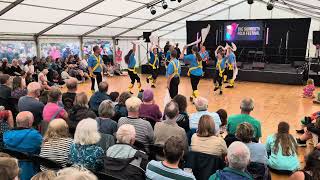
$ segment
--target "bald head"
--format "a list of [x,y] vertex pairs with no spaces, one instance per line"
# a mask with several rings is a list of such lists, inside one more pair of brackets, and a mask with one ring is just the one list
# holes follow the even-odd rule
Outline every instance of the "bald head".
[[244,98],[241,102],[240,106],[241,112],[246,114],[250,114],[250,113],[254,108],[254,103],[252,99],[250,98]]
[[27,111],[23,111],[19,113],[16,118],[17,127],[21,127],[28,128],[32,126],[34,119],[33,114],[31,112]]
[[178,116],[179,112],[179,108],[177,103],[173,101],[170,101],[166,106],[164,112],[165,116],[171,120],[176,120],[174,119]]
[[202,97],[199,97],[195,99],[194,103],[196,107],[197,111],[206,111],[208,108],[208,101],[207,99]]
[[98,88],[100,92],[107,92],[108,90],[108,83],[105,81],[101,82],[100,81]]
[[70,91],[76,91],[77,89],[78,82],[76,78],[71,78],[66,81],[66,86],[69,92]]
[[36,82],[31,82],[27,87],[28,95],[32,97],[39,97],[40,95],[41,87],[40,83]]

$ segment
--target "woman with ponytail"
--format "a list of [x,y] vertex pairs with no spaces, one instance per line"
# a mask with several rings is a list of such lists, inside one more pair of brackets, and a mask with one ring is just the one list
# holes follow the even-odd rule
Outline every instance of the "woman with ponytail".
[[133,45],[133,47],[128,53],[125,57],[125,62],[128,66],[128,73],[131,80],[131,84],[129,86],[129,91],[132,95],[133,94],[132,90],[134,86],[135,81],[137,81],[139,92],[141,92],[143,91],[141,87],[140,77],[138,75],[136,69],[136,60],[135,58],[136,44],[132,43]]
[[186,55],[185,57],[185,55],[187,47],[186,45],[183,49],[183,51],[181,54],[180,59],[183,59],[183,61],[188,62],[190,65],[188,73],[188,76],[190,76],[191,82],[191,84],[193,92],[190,98],[191,101],[196,98],[199,97],[198,86],[200,80],[203,75],[202,64],[202,59],[199,53],[199,50],[197,46],[193,46],[192,49],[192,54]]
[[291,174],[295,171],[299,169],[300,165],[300,163],[297,156],[297,143],[294,137],[290,134],[289,133],[289,124],[285,122],[280,122],[278,125],[278,131],[275,135],[268,136],[266,144],[266,148],[269,156],[268,159],[268,165],[271,171],[273,171],[280,174]]

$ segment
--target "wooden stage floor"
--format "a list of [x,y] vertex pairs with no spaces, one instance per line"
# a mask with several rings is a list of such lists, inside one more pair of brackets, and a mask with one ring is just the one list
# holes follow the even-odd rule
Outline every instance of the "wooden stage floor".
[[[310,99],[305,99],[301,97],[303,86],[283,85],[248,82],[236,82],[235,88],[231,89],[224,89],[224,94],[220,95],[216,92],[213,91],[213,81],[208,79],[205,80],[201,80],[199,86],[200,95],[208,99],[209,101],[209,111],[216,111],[220,108],[227,109],[228,115],[240,113],[240,101],[245,97],[249,97],[253,98],[255,107],[252,116],[260,120],[262,124],[262,142],[264,143],[267,136],[277,131],[277,126],[280,121],[288,121],[291,127],[290,131],[294,136],[298,137],[294,130],[300,128],[300,119],[307,115],[319,110],[320,105],[314,105]],[[112,77],[104,77],[109,84],[109,92],[116,91],[120,92],[127,91],[127,88],[130,81],[128,76],[116,76]],[[156,103],[160,106],[161,110],[163,110],[163,102],[166,89],[166,77],[160,76],[157,82],[157,88],[154,89]],[[179,87],[179,93],[189,97],[192,92],[189,78],[185,77],[182,77]],[[78,90],[80,92],[84,91],[90,95],[90,81],[88,81],[83,84],[80,84]],[[302,165],[304,161],[304,155],[308,153],[311,148],[299,148],[299,155]],[[141,76],[142,85],[144,89],[150,87],[145,81],[146,75]],[[188,113],[192,113],[196,111],[194,106],[190,103],[188,105]],[[273,179],[287,179],[287,177],[273,175]],[[137,95],[137,89],[135,88],[135,92]]]

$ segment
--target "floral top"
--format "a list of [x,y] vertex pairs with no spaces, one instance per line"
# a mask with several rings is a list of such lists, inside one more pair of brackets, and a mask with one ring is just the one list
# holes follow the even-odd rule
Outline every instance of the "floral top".
[[103,156],[105,156],[103,149],[99,146],[95,145],[82,145],[73,143],[70,147],[69,158],[70,162],[73,164],[81,165],[85,167],[85,168],[92,169],[97,171],[102,169],[103,167]]
[[11,96],[14,98],[18,99],[23,96],[27,95],[27,89],[25,88],[17,88],[19,89],[15,89],[15,90],[11,92]]
[[304,90],[303,95],[306,97],[312,97],[313,95],[314,90],[315,92],[315,86],[313,85],[308,85],[304,87],[303,92]]

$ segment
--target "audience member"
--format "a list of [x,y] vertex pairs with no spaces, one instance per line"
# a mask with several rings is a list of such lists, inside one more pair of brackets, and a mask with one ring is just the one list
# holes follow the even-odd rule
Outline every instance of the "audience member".
[[146,175],[147,179],[157,180],[168,179],[191,179],[195,180],[195,177],[190,173],[186,172],[179,168],[179,163],[185,153],[184,150],[185,149],[183,140],[177,137],[173,136],[168,139],[164,145],[164,152],[165,160],[163,161],[155,161],[153,160],[149,162],[147,166]]
[[70,167],[57,171],[57,177],[53,180],[98,180],[98,178],[88,170],[84,168]]
[[144,171],[146,167],[148,161],[148,157],[144,152],[134,149],[133,145],[135,141],[136,134],[135,127],[129,124],[125,124],[120,126],[116,134],[117,143],[109,148],[106,153],[106,157],[104,162],[105,166],[105,171],[110,174],[120,179],[145,179]]
[[179,114],[177,118],[177,124],[184,129],[187,134],[190,132],[189,119],[189,115],[187,113],[187,101],[186,97],[180,94],[178,94],[172,99],[178,104],[179,110]]
[[49,84],[48,83],[47,74],[49,73],[48,69],[43,69],[38,75],[38,82],[40,83],[43,90],[51,90],[51,88]]
[[166,105],[164,112],[165,117],[166,115],[166,120],[161,122],[156,123],[154,130],[154,143],[160,145],[164,145],[167,140],[172,136],[176,136],[183,140],[183,146],[185,147],[186,153],[188,149],[188,143],[186,133],[183,128],[179,127],[176,122],[176,118],[178,117],[179,113],[179,109],[177,104],[173,100]]
[[19,76],[17,76],[13,78],[12,87],[11,97],[16,98],[14,99],[18,99],[23,96],[27,95],[27,91],[26,87],[23,87],[22,78]]
[[102,157],[105,155],[103,150],[101,147],[96,145],[99,141],[101,137],[98,131],[98,126],[96,120],[90,118],[82,120],[78,124],[75,133],[74,138],[74,142],[75,143],[71,144],[70,150],[69,157],[70,162],[76,165],[81,165],[89,169],[97,170],[97,171],[102,169],[103,167],[103,162]]
[[118,104],[118,99],[120,94],[118,93],[120,92],[111,92],[109,96],[110,96],[111,101],[112,101],[114,106]]
[[62,100],[64,107],[65,110],[68,111],[73,107],[75,99],[77,92],[76,94],[78,83],[76,78],[71,78],[67,80],[66,81],[67,92],[62,94]]
[[191,151],[199,152],[212,155],[223,157],[227,154],[227,147],[225,142],[221,137],[217,137],[216,135],[215,128],[215,124],[212,118],[212,116],[208,115],[202,115],[200,119],[198,126],[197,134],[193,134],[191,141]]
[[221,179],[228,180],[241,180],[253,180],[253,178],[246,170],[247,167],[250,161],[250,152],[247,146],[241,142],[233,142],[229,147],[227,151],[226,162],[227,160],[228,166],[229,167],[226,167],[222,170],[217,170],[216,173],[210,176],[209,180],[217,180]]
[[213,112],[208,112],[208,100],[202,97],[199,97],[195,99],[194,102],[197,112],[190,115],[190,128],[195,130],[198,128],[198,124],[201,116],[204,115],[210,115],[214,121],[215,125],[215,133],[219,134],[220,130],[221,121],[219,116],[217,113]]
[[56,172],[49,170],[45,171],[43,171],[38,173],[34,176],[30,179],[32,180],[54,180],[55,178],[56,176],[57,178]]
[[128,99],[127,99],[125,103],[128,112],[128,116],[120,118],[118,124],[118,129],[121,125],[126,124],[130,124],[134,126],[136,131],[136,140],[145,145],[154,143],[153,142],[153,136],[154,136],[152,127],[150,123],[140,118],[139,117],[139,110],[141,103],[142,103],[140,99],[136,97],[132,97]]
[[228,120],[227,127],[228,136],[234,136],[236,132],[238,125],[244,122],[250,123],[253,126],[254,130],[254,134],[255,142],[258,142],[260,137],[261,137],[261,125],[260,121],[257,120],[251,116],[250,115],[254,108],[254,104],[252,99],[250,98],[246,98],[241,101],[240,110],[241,108],[241,114],[235,115],[231,115]]
[[19,179],[19,175],[20,169],[19,170],[18,160],[14,158],[9,156],[9,155],[2,153],[1,152],[0,159],[0,179],[3,180],[17,180]]
[[[55,119],[50,122],[47,130],[44,136],[41,151],[40,156],[56,161],[64,167],[65,167],[68,161],[68,156],[70,149],[70,145],[71,145],[73,141],[69,136],[69,132],[67,123],[62,119]],[[45,167],[40,169],[45,170]]]
[[[31,112],[25,111],[23,111],[18,114],[16,118],[17,128],[11,130],[4,133],[3,138],[4,144],[6,149],[31,154],[39,154],[40,152],[41,145],[42,141],[42,137],[40,133],[36,130],[32,128],[32,123],[33,125],[34,118]],[[20,175],[20,179],[23,180],[29,180],[33,175],[37,173],[37,167],[31,162],[21,160],[19,163],[19,167],[22,169],[22,173]]]
[[9,84],[9,82],[10,76],[7,74],[0,74],[0,104],[1,106],[5,106],[7,110],[10,107],[8,102],[10,97],[11,97],[11,91],[12,91],[8,84]]
[[320,152],[319,150],[315,150],[311,152],[310,152],[306,158],[305,160],[305,162],[306,160],[304,169],[297,171],[290,176],[289,180],[316,180],[320,179]]
[[99,116],[100,117],[96,118],[98,125],[98,129],[100,133],[114,135],[117,131],[117,123],[113,120],[111,119],[114,115],[115,114],[114,107],[111,100],[105,100],[100,104],[99,109]]
[[62,108],[64,107],[60,107],[58,103],[61,101],[62,95],[61,91],[57,88],[53,88],[53,89],[49,91],[48,96],[48,103],[44,106],[43,111],[43,120],[47,122],[49,122],[54,119],[63,118],[61,119],[67,120],[68,118],[68,113]]
[[37,127],[39,125],[43,118],[42,119],[42,114],[44,106],[45,105],[41,102],[40,102],[38,98],[40,97],[41,88],[40,84],[36,82],[31,82],[33,83],[28,84],[27,89],[27,95],[20,98],[18,102],[18,106],[19,112],[25,111],[29,111],[33,114],[34,118],[34,120],[33,127]]
[[313,138],[313,136],[318,136],[319,139],[320,135],[320,117],[317,117],[317,118],[314,123],[314,121],[306,125],[305,130],[303,130],[304,134],[298,138],[297,139],[298,146],[305,147],[307,146],[306,141]]
[[99,105],[100,105],[102,101],[106,100],[110,100],[110,96],[107,94],[108,90],[108,83],[105,81],[101,82],[100,82],[98,87],[99,89],[99,91],[95,92],[91,97],[89,103],[90,109],[92,109],[98,116],[98,111]]
[[120,94],[118,103],[119,104],[115,105],[115,116],[113,118],[117,123],[121,117],[126,117],[128,116],[128,112],[125,104],[126,100],[130,98],[131,96],[132,95],[128,92],[124,92]]
[[245,122],[245,123],[240,124],[237,128],[236,134],[236,138],[246,144],[250,151],[250,160],[251,162],[255,162],[263,164],[267,164],[267,152],[264,144],[252,142],[253,137],[254,133],[254,130],[251,124]]
[[160,121],[162,117],[162,113],[160,110],[159,106],[156,104],[155,104],[153,91],[150,89],[145,89],[143,92],[143,99],[142,97],[143,102],[140,107],[139,112],[140,117],[145,118],[154,122],[158,122]]
[[12,113],[10,110],[4,110],[6,109],[2,106],[0,106],[0,151],[2,150],[4,146],[3,141],[3,134],[8,131],[14,127],[14,121]]
[[290,174],[294,171],[298,169],[299,169],[300,165],[297,155],[297,145],[296,141],[293,136],[289,133],[289,124],[285,122],[280,122],[278,125],[278,131],[276,134],[268,136],[267,138],[266,147],[269,157],[268,158],[268,166],[277,173]]
[[226,127],[228,120],[227,122],[228,116],[228,115],[226,111],[227,110],[221,109],[220,109],[216,112],[219,116],[221,121],[220,129],[220,133],[224,133],[225,129],[226,131]]
[[21,68],[18,63],[18,60],[14,59],[12,60],[11,69],[11,75],[16,76],[21,76],[22,69]]
[[30,60],[27,60],[26,64],[25,62],[24,71],[30,76],[31,76],[35,74],[35,68],[33,64],[33,60],[29,59]]
[[68,120],[69,130],[72,137],[73,137],[74,134],[78,123],[83,119],[90,118],[94,119],[96,118],[96,114],[88,107],[88,99],[87,95],[83,92],[80,93],[75,96],[74,106],[69,110],[69,122]]

